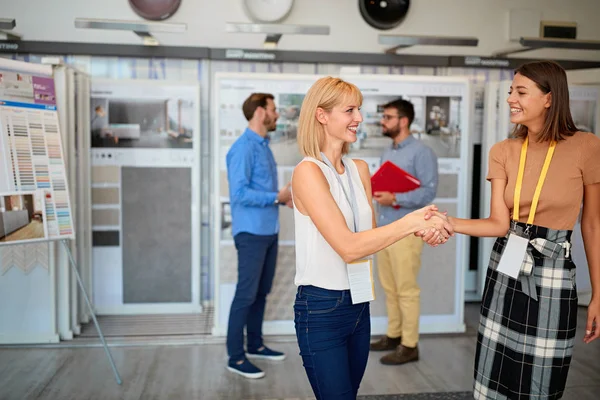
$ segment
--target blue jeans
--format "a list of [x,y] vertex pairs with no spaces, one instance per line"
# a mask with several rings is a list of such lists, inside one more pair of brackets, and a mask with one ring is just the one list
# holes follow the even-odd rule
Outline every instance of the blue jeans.
[[244,327],[246,327],[248,351],[254,351],[263,346],[262,335],[262,326],[267,295],[271,289],[275,271],[278,248],[278,235],[256,235],[243,232],[235,235],[234,240],[238,255],[238,280],[235,295],[231,305],[229,317],[227,337],[227,349],[230,361],[238,361],[245,358],[244,343]]
[[367,363],[370,341],[370,303],[352,304],[349,290],[329,290],[311,286],[299,286],[294,306],[296,333],[304,367],[317,400],[355,400]]

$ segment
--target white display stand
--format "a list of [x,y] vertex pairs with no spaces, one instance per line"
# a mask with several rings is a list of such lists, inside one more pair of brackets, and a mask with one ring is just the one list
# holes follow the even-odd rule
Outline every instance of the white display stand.
[[[77,240],[71,243],[70,248],[76,260],[85,289],[92,297],[91,270],[91,211],[90,207],[91,193],[89,162],[89,95],[90,79],[88,75],[70,66],[60,64],[53,66],[53,72],[65,165],[67,171],[72,213],[77,234]],[[47,256],[51,265],[56,269],[58,332],[61,340],[70,340],[81,332],[81,325],[89,322],[91,317],[86,305],[81,300],[75,276],[71,271],[70,262],[61,245],[56,243],[48,246]]]
[[[471,139],[471,147],[473,152],[473,156],[472,166],[476,161],[475,155],[477,145],[481,146],[484,128],[485,98],[485,83],[479,82],[473,84],[474,105],[472,117],[473,121],[472,126]],[[471,260],[469,255],[465,272],[465,302],[479,301],[480,297],[477,292],[478,286],[478,260]],[[475,171],[473,167],[471,170],[470,182],[473,182]],[[475,263],[474,268],[472,268],[471,262]],[[473,186],[471,193],[476,189]],[[468,242],[473,244],[473,239]],[[469,208],[473,209],[473,203]]]
[[[91,133],[94,138],[90,149],[91,168],[96,171],[92,176],[92,187],[98,191],[115,190],[117,199],[110,202],[92,202],[91,209],[97,216],[90,226],[95,235],[102,235],[108,232],[116,234],[118,241],[114,244],[93,245],[93,297],[95,307],[99,315],[164,314],[195,313],[202,312],[200,286],[200,185],[200,87],[198,82],[145,80],[92,79],[91,88]],[[182,289],[191,291],[190,301],[126,301],[127,282],[124,273],[125,262],[124,257],[124,220],[130,217],[123,212],[125,198],[121,172],[125,169],[139,169],[160,168],[166,171],[181,170],[190,171],[191,196],[188,202],[177,207],[189,207],[191,211],[189,238],[191,243],[190,249],[191,273],[181,284]],[[103,181],[101,170],[115,170],[112,182]],[[166,205],[170,204],[169,193],[161,193],[161,197]],[[155,213],[161,211],[153,209],[148,217],[155,218]],[[169,223],[170,214],[165,214],[165,224]],[[152,125],[152,118],[162,121]],[[111,218],[101,217],[110,214]]]
[[[512,81],[503,81],[501,82],[490,82],[486,84],[484,112],[485,112],[483,136],[482,137],[481,171],[480,218],[486,218],[490,215],[491,193],[491,185],[486,179],[489,162],[489,153],[491,148],[494,144],[507,138],[510,130],[510,120],[509,122],[510,110],[506,99]],[[479,257],[478,280],[477,290],[479,298],[482,296],[489,259],[495,239],[491,238],[479,238]]]
[[[89,322],[90,316],[86,306],[79,299],[77,283],[69,267],[69,260],[59,243],[52,241],[32,244],[0,247],[0,285],[7,290],[0,290],[0,300],[3,305],[9,303],[27,305],[27,312],[14,308],[6,309],[15,313],[0,319],[6,324],[0,324],[2,343],[38,343],[72,339],[74,334],[80,334],[80,324]],[[89,123],[84,122],[89,114],[89,76],[66,65],[44,65],[16,63],[25,71],[53,77],[59,123],[64,165],[66,171],[73,222],[78,233],[76,244],[70,247],[81,269],[80,273],[89,293],[91,286],[90,277],[91,259],[90,212],[85,205],[89,201],[90,191],[89,177],[85,175],[87,158],[86,141]],[[13,168],[2,167],[5,173]],[[16,88],[27,83],[22,81]]]
[[[373,173],[378,167],[381,153],[391,142],[378,133],[379,105],[403,96],[414,102],[421,123],[415,121],[413,127],[417,138],[430,141],[439,158],[439,171],[444,183],[443,196],[434,200],[437,205],[459,217],[469,217],[471,147],[470,138],[473,104],[472,86],[466,78],[411,76],[343,75],[344,79],[358,85],[364,96],[362,111],[363,118],[357,143],[352,146],[349,156],[367,161]],[[273,93],[280,117],[277,130],[272,135],[271,147],[277,162],[280,186],[289,181],[294,166],[302,159],[297,150],[296,137],[297,116],[304,95],[319,76],[312,75],[261,74],[243,73],[217,73],[214,78],[212,103],[214,107],[213,125],[216,138],[213,142],[213,201],[214,207],[213,234],[215,269],[215,323],[213,335],[226,335],[229,308],[234,295],[237,278],[237,258],[229,228],[230,220],[225,157],[230,146],[243,132],[247,124],[241,110],[242,102],[253,92]],[[468,260],[468,238],[457,236],[445,250],[425,250],[421,278],[422,289],[427,291],[425,308],[428,312],[420,318],[422,333],[463,332],[464,275]],[[263,330],[264,334],[294,334],[293,311],[295,258],[293,250],[294,241],[288,230],[293,230],[293,219],[287,211],[282,209],[278,265],[273,289],[268,297]],[[387,324],[383,295],[372,306],[372,334],[384,334]],[[428,127],[429,108],[438,113],[432,117],[440,124]],[[451,253],[449,263],[444,251]]]
[[[213,253],[215,269],[215,311],[213,335],[226,335],[229,311],[237,280],[237,257],[230,227],[229,194],[227,183],[225,158],[228,150],[235,140],[241,136],[248,124],[242,113],[242,103],[253,92],[273,93],[280,117],[277,124],[277,131],[271,134],[271,147],[278,165],[279,188],[290,180],[292,170],[301,159],[296,142],[296,127],[301,103],[307,91],[320,76],[314,75],[234,73],[216,73],[213,82],[213,153]],[[268,298],[263,333],[268,334],[294,334],[294,328],[292,306],[296,289],[293,283],[295,265],[292,209],[280,207],[280,216],[279,255],[274,285]],[[274,310],[273,304],[281,304],[280,308]]]
[[[373,100],[378,106],[399,97],[412,101],[415,108],[415,118],[410,128],[416,138],[425,142],[438,155],[439,180],[437,197],[433,201],[442,210],[447,209],[449,214],[462,218],[470,218],[471,175],[469,171],[472,164],[472,141],[474,101],[474,88],[468,78],[455,77],[357,75],[346,74],[342,78],[356,84],[363,94],[363,124],[378,124],[380,115],[370,115],[369,105]],[[469,237],[458,235],[447,244],[436,248],[424,247],[419,281],[421,288],[421,311],[420,332],[425,333],[460,332],[465,331],[464,318],[464,285],[469,257]],[[387,325],[387,316],[372,317],[374,334],[383,334]],[[437,302],[441,298],[450,308]],[[389,139],[385,138],[385,146],[389,146]]]
[[[0,245],[10,248],[3,255],[4,271],[16,271],[20,260],[14,260],[15,246],[60,240],[82,294],[95,325],[118,384],[121,380],[94,314],[92,306],[79,273],[77,264],[71,252],[70,241],[75,239],[75,234],[69,189],[69,175],[65,162],[65,136],[61,136],[61,125],[57,108],[57,96],[52,67],[0,59]],[[62,279],[55,280],[56,269],[51,261],[45,278],[43,272],[32,277],[19,275],[20,271],[6,279],[0,279],[0,287],[11,285],[9,279],[22,283],[20,288],[26,296],[36,298],[38,293],[31,293],[31,286],[27,283],[40,284],[45,290],[41,293],[49,295],[49,310],[42,311],[38,316],[44,317],[48,314],[54,324],[48,327],[49,332],[62,322],[55,309],[56,289],[69,293],[73,287],[61,285]],[[13,343],[16,339],[4,333],[14,331],[11,323],[21,314],[28,314],[29,303],[15,300],[22,298],[16,290],[5,290],[1,292],[16,296],[1,303],[2,324],[0,340]],[[63,311],[73,307],[70,323],[78,324],[77,301],[71,301],[61,305],[59,297],[59,310]],[[24,337],[26,341],[44,342],[56,340],[56,333],[51,333],[50,340],[34,336]],[[31,329],[21,322],[16,324],[18,328]],[[57,255],[50,251],[50,259]],[[11,258],[7,262],[7,253]],[[29,268],[23,272],[32,272]],[[72,293],[77,297],[77,290]]]
[[[489,151],[494,144],[508,138],[514,126],[510,122],[510,110],[507,99],[512,81],[489,82],[486,86],[484,131],[482,146],[481,217],[486,218],[490,215],[491,184],[485,180],[488,170],[489,162]],[[597,117],[600,104],[598,97],[600,91],[595,87],[570,85],[569,90],[571,112],[575,122],[579,129],[598,133],[598,124]],[[579,304],[587,306],[591,298],[591,286],[588,267],[582,240],[580,221],[578,220],[573,230],[572,244],[573,242],[572,257],[577,267],[577,284]],[[485,283],[485,278],[490,256],[495,238],[480,238],[478,292],[482,296]]]
[[[0,98],[4,104],[0,109],[0,178],[1,194],[10,193],[20,198],[23,193],[35,193],[36,188],[52,189],[49,173],[49,164],[46,135],[48,129],[53,148],[58,145],[60,159],[53,157],[58,178],[65,178],[56,110],[56,98],[54,85],[50,88],[53,75],[52,67],[0,59],[2,78],[0,85]],[[3,244],[0,248],[0,310],[0,343],[33,343],[56,342],[60,339],[57,323],[61,309],[56,306],[57,290],[56,283],[57,273],[53,250],[55,242],[48,242],[46,207],[42,207],[41,217],[36,205],[36,217],[11,235],[17,240],[8,243],[3,233]],[[36,93],[38,97],[46,96],[47,101],[35,102]],[[32,154],[31,140],[36,141],[36,152]],[[43,225],[43,235],[36,234],[40,224]],[[34,92],[34,76],[40,90]],[[16,124],[19,136],[14,136]],[[3,208],[6,212],[7,205],[4,200]],[[5,104],[14,104],[8,108]]]

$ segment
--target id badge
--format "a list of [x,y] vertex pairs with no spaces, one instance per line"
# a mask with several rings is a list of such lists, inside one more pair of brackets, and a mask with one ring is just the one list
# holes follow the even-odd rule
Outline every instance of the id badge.
[[515,279],[517,279],[526,254],[528,243],[529,245],[529,238],[520,235],[511,231],[506,245],[497,268],[497,271],[501,273],[509,276]]
[[352,304],[357,304],[371,301],[375,299],[374,282],[372,272],[372,259],[363,259],[347,264],[347,268]]

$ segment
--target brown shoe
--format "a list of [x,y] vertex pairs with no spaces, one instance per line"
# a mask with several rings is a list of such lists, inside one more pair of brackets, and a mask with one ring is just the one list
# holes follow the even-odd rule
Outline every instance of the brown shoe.
[[419,355],[418,346],[413,347],[415,348],[410,348],[403,345],[399,345],[394,352],[386,355],[380,359],[380,362],[385,365],[398,365],[419,360]]
[[400,345],[401,341],[401,337],[395,338],[391,338],[386,335],[381,338],[377,341],[370,344],[370,351],[388,351],[396,349]]

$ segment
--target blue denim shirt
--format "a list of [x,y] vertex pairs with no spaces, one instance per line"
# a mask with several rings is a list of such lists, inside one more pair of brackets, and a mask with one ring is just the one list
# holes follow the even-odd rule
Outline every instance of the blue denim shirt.
[[431,148],[427,146],[422,142],[411,135],[398,144],[394,144],[385,150],[381,158],[381,163],[389,160],[399,167],[417,178],[421,183],[421,187],[415,190],[409,192],[396,194],[396,201],[401,208],[395,209],[390,206],[378,206],[379,214],[377,220],[377,225],[380,226],[386,225],[405,216],[406,214],[430,204],[436,196],[438,181],[438,164],[437,157]]
[[227,153],[226,160],[232,218],[232,236],[244,232],[259,235],[273,235],[279,233],[278,207],[275,203],[278,193],[277,170],[275,160],[269,145],[269,139],[262,137],[247,127],[242,136],[238,138]]

